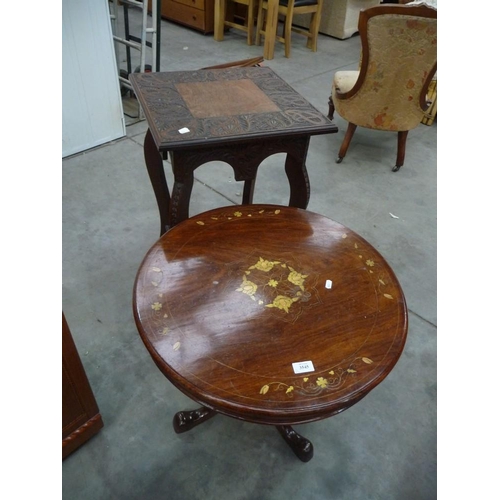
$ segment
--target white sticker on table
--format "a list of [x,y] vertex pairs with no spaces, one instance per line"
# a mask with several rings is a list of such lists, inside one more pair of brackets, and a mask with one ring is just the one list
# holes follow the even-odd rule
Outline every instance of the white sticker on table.
[[295,374],[301,373],[305,373],[314,371],[314,367],[312,361],[301,361],[303,362],[298,362],[292,363],[292,366]]

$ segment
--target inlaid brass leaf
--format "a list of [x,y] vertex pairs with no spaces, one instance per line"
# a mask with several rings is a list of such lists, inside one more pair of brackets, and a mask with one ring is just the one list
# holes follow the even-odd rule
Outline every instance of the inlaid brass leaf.
[[280,212],[279,208],[277,211],[276,209],[274,213],[276,214],[276,215],[280,213]]
[[263,395],[267,393],[269,389],[269,386],[267,385],[265,385],[261,388],[260,393],[261,394]]
[[199,225],[204,225],[206,224],[202,221],[197,221],[196,223]]
[[370,358],[364,357],[361,358],[364,363],[368,364],[372,364],[373,362]]
[[294,389],[294,388],[295,387],[291,386],[286,390],[286,394],[287,394],[291,393]]
[[350,368],[346,370],[348,371],[346,372],[351,373],[356,373],[356,370]]
[[384,294],[384,298],[385,297],[389,299],[393,299],[392,295],[388,294]]
[[156,272],[161,272],[161,269],[157,267],[152,267],[151,269]]
[[173,346],[173,350],[175,350],[175,351],[179,350],[181,344],[179,343],[181,342],[176,342]]
[[326,388],[328,384],[328,381],[322,377],[318,377],[317,381],[316,379],[316,383],[319,387],[323,388]]

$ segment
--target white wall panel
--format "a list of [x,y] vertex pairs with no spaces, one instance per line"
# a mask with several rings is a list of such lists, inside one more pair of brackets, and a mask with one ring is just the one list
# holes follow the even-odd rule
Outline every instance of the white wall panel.
[[62,0],[62,120],[62,157],[67,156],[124,136],[126,132],[112,36],[108,0]]

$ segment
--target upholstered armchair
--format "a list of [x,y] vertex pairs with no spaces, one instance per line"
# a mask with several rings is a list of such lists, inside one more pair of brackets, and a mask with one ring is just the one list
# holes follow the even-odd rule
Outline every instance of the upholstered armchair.
[[437,10],[422,4],[412,5],[383,4],[361,11],[359,19],[359,30],[362,47],[360,71],[340,71],[335,74],[329,103],[330,107],[328,116],[332,120],[334,111],[349,122],[348,127],[338,154],[337,164],[343,160],[357,126],[383,131],[392,131],[398,133],[397,159],[393,171],[398,171],[404,162],[407,133],[419,125],[427,107],[426,93],[437,67]]

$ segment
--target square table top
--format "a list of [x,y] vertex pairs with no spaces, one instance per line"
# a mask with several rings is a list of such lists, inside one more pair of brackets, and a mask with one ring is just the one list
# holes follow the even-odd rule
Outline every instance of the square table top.
[[145,114],[152,135],[159,150],[163,151],[233,142],[241,142],[281,136],[306,136],[338,132],[338,127],[299,94],[270,68],[262,67],[248,67],[206,70],[145,73],[135,73],[129,76],[131,83]]

